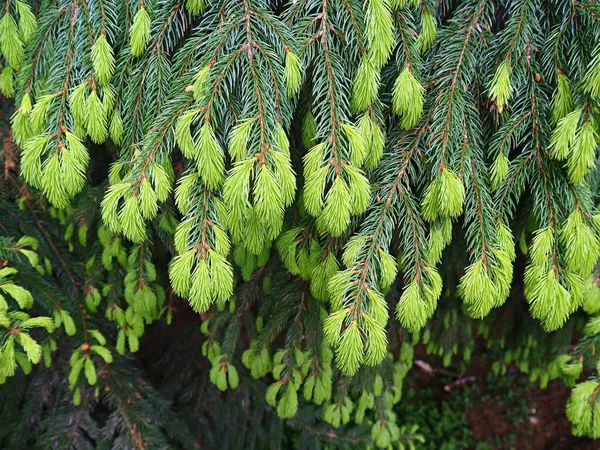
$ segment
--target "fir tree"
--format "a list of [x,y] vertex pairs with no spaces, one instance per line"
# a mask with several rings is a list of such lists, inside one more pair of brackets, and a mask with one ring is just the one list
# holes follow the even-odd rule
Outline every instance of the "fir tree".
[[[27,416],[17,427],[0,427],[2,448],[191,448],[198,444],[236,448],[278,441],[282,445],[317,445],[414,448],[423,438],[407,419],[394,413],[418,341],[449,365],[458,357],[468,361],[478,339],[506,356],[491,367],[500,374],[512,363],[543,386],[558,377],[574,388],[565,411],[576,435],[600,437],[600,380],[595,349],[600,342],[600,225],[597,159],[600,130],[600,8],[596,2],[461,0],[304,0],[277,2],[250,0],[71,0],[62,2],[7,0],[0,10],[0,90],[5,97],[1,113],[4,173],[0,186],[0,352],[1,425]],[[165,338],[155,357],[143,356],[143,341],[158,333]],[[586,381],[581,378],[585,367],[595,370]]]

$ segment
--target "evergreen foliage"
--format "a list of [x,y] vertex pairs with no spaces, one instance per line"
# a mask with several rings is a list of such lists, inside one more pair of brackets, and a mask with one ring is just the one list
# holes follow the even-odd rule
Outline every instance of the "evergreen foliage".
[[[600,6],[592,0],[569,1],[423,0],[299,0],[290,2],[177,0],[7,0],[0,10],[0,92],[15,101],[2,103],[2,160],[5,168],[0,191],[0,352],[1,424],[27,417],[16,427],[0,427],[2,448],[192,448],[197,441],[206,445],[260,447],[266,440],[309,447],[321,443],[338,447],[415,448],[423,438],[410,420],[395,413],[417,342],[449,365],[456,356],[468,361],[477,341],[506,355],[492,366],[500,374],[512,363],[543,386],[556,377],[574,387],[566,411],[576,435],[600,437],[600,381],[595,348],[600,342],[600,225],[597,159],[600,139]],[[135,357],[151,330],[166,336],[160,364],[148,369]],[[171,321],[186,320],[186,303],[200,318],[171,340]]]

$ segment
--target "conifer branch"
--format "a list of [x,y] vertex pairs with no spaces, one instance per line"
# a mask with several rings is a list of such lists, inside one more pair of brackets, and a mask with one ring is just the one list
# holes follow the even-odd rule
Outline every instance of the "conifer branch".
[[[103,438],[110,447],[262,446],[264,437],[302,446],[342,441],[332,428],[348,430],[351,443],[370,433],[369,446],[414,445],[423,438],[406,417],[397,416],[403,381],[412,365],[414,344],[442,358],[444,367],[475,352],[475,334],[499,358],[490,369],[501,375],[511,364],[543,386],[558,377],[574,388],[566,410],[577,434],[600,436],[589,413],[597,406],[597,376],[578,384],[584,365],[597,363],[592,350],[600,335],[599,306],[600,215],[597,210],[600,73],[599,6],[591,0],[578,0],[557,6],[538,1],[299,0],[274,4],[251,0],[210,1],[202,0],[70,0],[66,2],[9,0],[0,6],[0,92],[16,99],[14,108],[4,101],[0,115],[0,145],[13,137],[17,145],[0,149],[5,178],[0,183],[0,386],[9,403],[0,408],[0,448],[13,441],[22,447],[55,445],[96,446]],[[11,414],[35,418],[8,432],[2,426]],[[573,334],[584,315],[589,315],[579,346],[571,347]],[[29,389],[23,400],[10,389],[16,385]],[[396,320],[389,322],[389,308],[394,307]],[[513,267],[524,282],[513,281]],[[154,392],[147,379],[163,387]]]

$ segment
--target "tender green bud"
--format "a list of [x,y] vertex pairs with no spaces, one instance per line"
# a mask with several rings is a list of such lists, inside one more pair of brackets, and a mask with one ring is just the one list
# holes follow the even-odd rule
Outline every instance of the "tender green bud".
[[525,284],[530,284],[535,283],[526,292],[530,307],[531,314],[535,317],[541,320],[543,328],[547,331],[553,331],[561,327],[566,321],[572,309],[572,300],[571,295],[565,287],[560,284],[557,275],[552,269],[533,278],[526,272]]
[[371,118],[369,114],[367,113],[362,115],[358,125],[358,130],[361,135],[366,146],[366,157],[363,165],[368,169],[375,168],[383,155],[385,142],[385,137],[377,121]]
[[349,143],[351,163],[356,167],[360,167],[363,163],[366,156],[366,146],[363,137],[357,128],[351,125],[347,124],[341,124]]
[[379,448],[388,448],[393,443],[398,442],[400,435],[400,430],[398,426],[392,421],[382,420],[375,423],[372,427],[371,432],[371,436],[375,444]]
[[64,180],[64,173],[61,166],[61,155],[58,153],[54,153],[45,160],[42,166],[42,170],[40,182],[41,188],[51,203],[58,208],[64,208],[68,206],[69,202],[69,197]]
[[512,67],[511,69],[510,60],[504,59],[495,72],[494,76],[489,85],[489,97],[496,105],[499,113],[502,113],[505,105],[507,105],[509,99],[513,91],[513,87],[511,83]]
[[28,43],[36,30],[37,30],[37,24],[36,19],[29,5],[22,1],[16,0],[17,11],[19,16],[18,28],[24,43]]
[[444,168],[440,172],[428,187],[423,198],[422,205],[422,212],[424,220],[433,221],[440,217],[452,217],[460,215],[462,212],[465,194],[463,183],[451,170]]
[[225,170],[224,155],[220,145],[215,136],[210,123],[206,123],[200,128],[199,138],[195,148],[195,153],[198,171],[207,187],[213,190],[218,189],[225,177]]
[[116,233],[120,232],[122,228],[118,214],[120,200],[122,199],[125,193],[130,187],[128,183],[120,183],[109,186],[109,187],[102,202],[102,217],[104,224]]
[[84,187],[86,179],[86,173],[89,162],[89,155],[87,150],[80,139],[69,131],[65,131],[66,142],[66,146],[62,147],[60,155],[61,159],[61,164],[65,189],[70,198],[79,193]]
[[15,284],[11,282],[6,282],[0,286],[0,290],[9,295],[15,300],[21,309],[30,309],[33,305],[33,297],[29,291],[22,287]]
[[195,158],[195,149],[196,145],[193,138],[191,130],[191,125],[198,114],[197,110],[193,109],[185,112],[177,120],[175,128],[175,139],[185,157],[191,159]]
[[146,226],[142,214],[139,199],[137,196],[132,195],[124,199],[124,203],[122,208],[119,213],[119,222],[121,222],[123,234],[132,241],[138,243],[144,241],[146,238]]
[[113,50],[107,40],[104,32],[103,31],[93,45],[91,52],[92,62],[96,80],[103,85],[109,83],[114,73],[115,67],[115,59],[113,54]]
[[231,364],[227,364],[227,380],[230,387],[230,388],[235,389],[238,387],[239,383],[239,377],[236,367]]
[[175,257],[169,268],[169,275],[174,292],[181,297],[187,297],[191,284],[191,274],[196,252],[192,249]]
[[595,49],[593,53],[593,57],[589,64],[583,80],[584,92],[594,97],[600,97],[600,44],[598,44]]
[[298,275],[300,271],[297,260],[298,246],[298,237],[300,230],[299,228],[293,228],[282,233],[277,240],[276,245],[280,256],[287,270],[294,275]]
[[69,107],[77,128],[85,128],[87,124],[88,114],[88,109],[86,96],[88,88],[88,82],[83,82],[71,91],[69,98]]
[[302,145],[307,149],[312,148],[316,137],[317,129],[317,125],[314,116],[311,111],[307,111],[303,119],[302,126],[302,135],[301,137],[302,141]]
[[21,101],[20,108],[23,111],[28,114],[32,111],[32,106],[31,99],[28,93],[29,92],[25,92]]
[[483,258],[478,260],[467,268],[465,274],[461,279],[458,288],[461,295],[467,306],[469,315],[475,318],[482,318],[486,316],[494,306],[499,306],[504,300],[504,294],[506,289],[502,284],[502,280],[497,276],[497,272],[503,268],[496,268],[488,263],[487,264]]
[[103,106],[106,113],[106,117],[108,118],[108,114],[112,111],[115,105],[116,99],[116,92],[111,84],[104,84],[106,85],[101,85],[103,94],[102,99]]
[[397,270],[398,266],[394,257],[380,248],[378,252],[380,261],[381,273],[381,286],[385,289],[392,285],[396,278],[397,274]]
[[582,109],[577,109],[567,115],[558,122],[558,124],[552,134],[549,146],[553,157],[559,159],[566,159],[571,154],[571,150],[576,139],[578,123],[582,113]]
[[45,135],[40,135],[26,141],[23,147],[21,158],[21,173],[27,182],[36,187],[41,187],[42,168],[41,157],[44,154],[49,143],[49,138]]
[[225,231],[216,224],[213,223],[212,228],[213,233],[214,237],[215,246],[215,250],[224,257],[228,256],[230,251],[231,245],[229,238]]
[[347,164],[345,167],[349,182],[351,214],[360,214],[366,210],[370,203],[370,185],[368,179],[361,170]]
[[274,240],[280,233],[283,222],[284,205],[283,192],[282,188],[279,184],[276,176],[266,163],[257,169],[257,173],[253,191],[254,201],[254,211],[261,224],[265,226],[269,230],[268,237]]
[[[333,347],[337,347],[340,340],[340,334],[341,328],[349,312],[349,308],[343,308],[331,313],[326,319],[323,326],[324,336],[327,343]],[[332,285],[336,278],[340,278],[339,274],[345,274],[345,272],[341,272],[334,276],[328,286],[329,291],[333,292]]]
[[[54,94],[48,94],[40,97],[38,99],[30,113],[29,117],[31,125],[32,134],[36,135],[42,133],[46,125],[46,118],[48,110],[55,98]],[[25,102],[25,96],[23,100]]]
[[150,220],[157,216],[158,208],[158,199],[156,194],[154,191],[148,178],[144,177],[139,185],[139,194],[138,194],[142,216],[146,219]]
[[285,130],[283,127],[282,123],[278,121],[276,127],[275,135],[277,143],[278,149],[287,156],[290,157],[290,143]]
[[572,431],[575,436],[586,436],[595,439],[600,438],[600,424],[598,418],[600,415],[600,409],[598,397],[600,390],[600,384],[594,380],[589,380],[575,385],[567,404],[566,411],[567,417],[573,424]]
[[428,258],[430,263],[435,265],[440,261],[444,248],[452,241],[452,220],[446,217],[436,221],[431,228],[429,239],[429,249]]
[[26,91],[22,99],[20,107],[15,112],[11,118],[12,133],[14,141],[21,147],[23,147],[26,141],[33,136],[32,127],[29,118],[29,114],[32,109],[31,100],[29,95]]
[[500,248],[506,253],[510,260],[510,261],[514,261],[516,257],[515,246],[515,241],[514,237],[510,228],[503,223],[498,223],[498,239]]
[[[308,213],[314,216],[319,216],[323,208],[324,204],[323,197],[329,169],[327,165],[317,168],[313,171],[307,169],[308,158],[314,155],[311,151],[306,154],[304,160],[305,164],[305,168],[304,172],[305,176],[305,183],[303,195],[304,205]],[[312,149],[314,150],[321,145],[325,148],[325,144],[320,144]]]
[[194,99],[198,100],[202,99],[205,94],[207,89],[209,86],[210,66],[207,65],[199,70],[194,77],[193,90],[193,95]]
[[402,325],[404,327],[411,332],[416,332],[422,328],[437,306],[437,299],[430,295],[424,294],[419,283],[415,281],[410,281],[405,287],[396,307],[396,316]]
[[570,87],[570,82],[566,76],[561,72],[559,71],[557,88],[552,98],[552,121],[555,125],[558,122],[573,110],[573,99]]
[[95,366],[93,362],[90,358],[85,358],[84,369],[85,375],[88,382],[92,386],[96,384],[97,380],[97,374]]
[[14,68],[19,68],[24,51],[24,45],[16,23],[13,17],[10,13],[6,12],[0,20],[0,51],[4,56],[9,65]]
[[248,148],[248,142],[254,122],[254,118],[249,119],[246,119],[238,123],[232,130],[229,138],[228,149],[233,161],[235,162],[239,161],[247,156]]
[[251,376],[256,379],[264,377],[272,369],[272,362],[267,347],[262,347],[259,352],[255,342],[252,342],[249,349],[245,350],[242,356],[242,362],[251,372]]
[[380,73],[368,56],[363,56],[360,64],[356,72],[353,85],[351,99],[350,99],[352,110],[356,113],[362,112],[376,100],[378,92],[380,80]]
[[563,246],[567,269],[586,277],[597,263],[600,256],[600,239],[594,228],[585,222],[580,209],[575,209],[569,216],[560,231],[560,241]]
[[349,376],[354,375],[362,363],[364,358],[363,340],[363,336],[359,327],[357,320],[352,320],[345,330],[342,331],[336,351],[336,359],[339,369],[345,374]]
[[193,197],[192,192],[197,183],[199,176],[196,172],[187,175],[181,176],[178,181],[178,185],[175,191],[175,202],[177,207],[182,214],[187,214],[192,204]]
[[[329,294],[332,307],[336,312],[330,315],[327,320],[334,320],[337,325],[339,319],[339,325],[341,326],[344,316],[340,311],[342,310],[346,296],[346,292],[352,287],[352,283],[350,279],[352,275],[352,269],[343,270],[335,274],[329,281],[326,288],[329,290]],[[328,342],[332,345],[338,341],[332,340]],[[338,319],[335,320],[331,317],[335,315]],[[336,335],[331,335],[331,337],[338,336]],[[342,314],[341,319],[338,316]],[[343,311],[348,312],[344,308]],[[327,333],[325,337],[327,338]]]
[[209,249],[210,277],[210,286],[212,298],[216,301],[217,305],[224,305],[225,301],[229,300],[233,294],[234,283],[233,276],[233,268],[224,256],[217,252]]
[[400,74],[396,80],[393,88],[392,105],[395,113],[401,115],[401,124],[404,129],[409,129],[415,126],[421,117],[423,110],[425,89],[417,80],[410,69],[407,66]]
[[98,96],[97,89],[93,89],[87,99],[87,131],[92,141],[98,144],[103,143],[108,136],[107,120],[107,116],[104,104],[103,103]]
[[273,160],[276,178],[280,189],[284,207],[285,206],[289,206],[294,202],[296,195],[296,176],[292,166],[289,154],[283,151],[274,150],[270,153]]
[[112,353],[106,348],[102,346],[96,345],[92,345],[90,348],[91,351],[101,357],[105,362],[109,364],[112,363],[113,359]]
[[574,358],[569,355],[563,355],[565,358],[560,361],[560,369],[563,375],[568,378],[575,379],[579,378],[583,370],[583,365],[582,361],[578,358]]
[[553,251],[554,241],[554,231],[552,227],[547,227],[537,230],[535,233],[529,252],[533,264],[539,266],[545,266],[548,260],[548,256],[551,251]]
[[567,160],[568,175],[573,183],[578,183],[582,182],[589,171],[595,167],[595,160],[598,146],[597,142],[598,136],[591,121],[586,119],[578,131],[573,145],[571,154]]
[[250,188],[250,180],[255,161],[252,157],[234,164],[224,184],[223,193],[223,199],[229,210],[230,221],[229,226],[233,236],[237,235],[241,235],[243,228],[243,223],[249,215],[252,207],[248,199]]
[[76,327],[74,321],[68,312],[64,310],[60,310],[60,319],[63,325],[65,332],[68,336],[74,336],[76,332]]
[[210,270],[207,258],[201,258],[197,264],[195,269],[192,275],[189,299],[190,305],[195,312],[206,312],[212,304],[211,291]]
[[123,124],[122,118],[118,110],[115,109],[112,114],[109,125],[109,135],[114,144],[119,145],[123,142],[124,133]]
[[422,18],[421,27],[421,31],[418,38],[418,42],[419,50],[423,53],[430,48],[433,44],[435,40],[437,33],[437,28],[435,18],[428,9],[425,9]]
[[0,91],[5,97],[10,98],[14,96],[13,79],[13,71],[12,67],[5,67],[0,74]]
[[510,161],[504,152],[500,152],[497,156],[491,168],[490,176],[492,184],[492,187],[496,190],[499,188],[508,173]]
[[310,292],[316,298],[322,300],[328,300],[328,282],[331,278],[334,275],[339,271],[339,265],[337,259],[333,253],[328,253],[324,260],[318,261],[315,265],[311,275]]
[[[384,321],[380,321],[373,316],[367,313],[363,315],[363,332],[367,338],[365,341],[365,352],[364,363],[371,366],[375,366],[383,361],[383,360],[388,353],[387,349],[388,345],[386,333],[387,315],[387,309],[386,311],[386,316]],[[372,289],[369,294],[376,292]],[[385,303],[381,295],[381,302]]]
[[135,15],[132,26],[130,30],[130,38],[131,54],[134,56],[141,56],[145,50],[147,43],[150,38],[151,26],[151,20],[144,3],[142,2],[139,9]]
[[296,95],[302,83],[302,78],[303,66],[301,61],[296,54],[289,49],[286,49],[285,58],[284,75],[284,79],[288,96],[292,97],[292,96]]
[[206,0],[186,0],[186,7],[192,15],[200,15],[204,10],[206,6]]
[[384,131],[378,123],[373,122],[371,129],[371,136],[370,145],[366,161],[365,162],[365,168],[370,169],[375,168],[379,163],[384,153],[385,139]]
[[370,0],[366,3],[365,24],[367,49],[368,55],[373,64],[375,69],[379,69],[387,63],[393,49],[395,42],[395,37],[394,32],[395,28],[389,3],[389,0]]
[[304,166],[304,172],[306,177],[310,177],[314,173],[318,171],[323,165],[323,160],[327,144],[324,142],[318,144],[311,148],[303,158]]
[[289,418],[294,417],[298,409],[298,404],[297,393],[296,389],[292,385],[288,384],[288,388],[284,394],[281,398],[277,406],[277,413],[279,417],[284,418]]
[[322,229],[326,230],[333,236],[341,236],[346,230],[350,223],[351,210],[352,206],[348,200],[351,196],[348,184],[343,180],[341,176],[335,178],[332,186],[327,195],[324,208],[318,218],[318,224]]
[[[600,310],[600,288],[598,284],[598,279],[593,275],[585,279],[584,288],[583,303],[582,305],[583,309],[587,314],[592,315],[597,314]],[[600,333],[600,330],[597,331]]]
[[369,237],[364,235],[356,235],[348,239],[344,247],[344,251],[342,256],[342,260],[346,267],[350,268],[354,266],[357,262],[366,243]]

